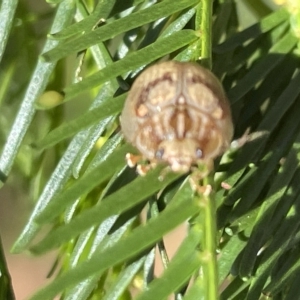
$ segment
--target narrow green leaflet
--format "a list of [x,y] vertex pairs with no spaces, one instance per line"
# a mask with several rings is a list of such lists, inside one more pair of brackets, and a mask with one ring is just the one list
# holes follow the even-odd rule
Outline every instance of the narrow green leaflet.
[[128,1],[128,0],[117,3],[117,0],[103,0],[99,1],[96,7],[92,13],[79,22],[73,24],[64,29],[59,32],[52,35],[54,39],[62,40],[75,35],[79,33],[88,32],[100,22],[101,24],[101,19],[104,21],[110,21],[106,19],[112,15],[110,14],[115,14],[119,13],[123,10],[130,8],[130,6],[135,6],[145,1],[146,0],[136,0]]
[[[232,60],[225,64],[221,62],[222,68],[218,67],[218,72],[224,72],[231,73],[235,72],[244,66],[257,59],[262,51],[268,51],[270,47],[271,43],[266,43],[265,40],[269,40],[272,41],[272,45],[276,44],[281,38],[288,30],[288,22],[286,21],[281,24],[273,29],[268,33],[250,42],[246,45],[241,48],[237,49],[232,56]],[[222,59],[222,56],[218,59]]]
[[290,285],[289,290],[285,297],[285,300],[294,300],[296,295],[299,293],[299,289],[300,273],[300,269],[297,270],[297,271],[293,273],[293,280],[290,280],[293,282]]
[[[0,159],[0,169],[6,176],[10,172],[26,132],[31,123],[35,113],[35,103],[38,97],[39,97],[46,87],[51,74],[55,66],[55,63],[46,63],[39,59],[27,89],[19,111],[14,122],[3,149]],[[54,32],[66,26],[71,22],[75,8],[75,1],[64,1],[59,6],[54,20],[52,26],[51,31]],[[44,47],[45,50],[51,49],[58,42],[48,39]]]
[[92,13],[92,14],[83,19],[79,22],[77,22],[65,28],[57,33],[54,33],[51,37],[58,40],[62,40],[81,33],[91,31],[97,24],[101,18],[106,19],[109,15],[117,0],[105,0],[103,1],[99,1],[96,7]]
[[212,39],[212,44],[213,46],[217,44],[221,39],[224,34],[226,34],[226,31],[230,17],[233,12],[233,8],[234,4],[232,2],[228,1],[224,1],[220,6],[214,22],[213,23],[213,30],[212,28],[213,34]]
[[[289,148],[289,154],[286,158],[286,161],[283,167],[278,171],[278,163],[283,156],[287,151],[286,147],[280,147],[282,143],[289,145],[293,137],[294,129],[290,136],[282,134],[274,145],[274,148],[278,148],[277,152],[267,154],[268,160],[263,161],[253,176],[249,185],[243,188],[244,194],[241,202],[236,205],[231,214],[231,219],[234,220],[238,217],[245,214],[253,204],[266,185],[268,184],[267,179],[272,176],[272,172],[278,172],[277,178],[274,181],[266,198],[265,205],[272,197],[268,198],[268,196],[273,195],[281,194],[285,190],[282,190],[282,186],[287,187],[291,183],[288,181],[292,179],[299,165],[299,159],[297,153],[299,153],[297,142],[292,148]],[[267,232],[272,233],[270,232],[280,224],[276,222],[273,215],[272,220],[272,225],[268,226]],[[286,205],[289,201],[285,201]]]
[[124,146],[115,151],[111,156],[89,172],[86,173],[79,179],[69,188],[56,197],[52,199],[50,203],[36,216],[36,221],[43,223],[46,223],[56,218],[59,214],[63,212],[65,208],[72,204],[76,199],[85,194],[89,192],[94,188],[110,178],[115,172],[126,164],[125,157],[126,153],[132,152],[133,148],[128,145],[124,145]]
[[[269,267],[277,269],[272,276],[272,280],[269,286],[276,286],[276,283],[280,282],[286,276],[285,273],[289,273],[291,266],[296,264],[296,261],[289,262],[290,259],[297,261],[299,259],[298,250],[296,250],[296,258],[292,258],[291,247],[295,253],[295,243],[297,246],[297,239],[300,221],[296,213],[299,209],[299,184],[300,172],[298,168],[294,177],[286,194],[281,198],[279,203],[277,206],[277,213],[273,213],[270,231],[270,242],[260,256],[260,265],[257,270],[249,291],[249,293],[255,292],[255,290],[261,290],[256,286],[263,285],[261,276]],[[279,270],[275,263],[277,261],[279,265]],[[289,256],[285,259],[283,256]]]
[[[282,151],[279,151],[273,154],[269,153],[266,158],[264,158],[260,166],[252,173],[250,178],[246,185],[242,187],[237,187],[241,192],[242,201],[238,203],[232,211],[230,215],[230,220],[231,222],[235,220],[249,211],[249,210],[253,205],[259,196],[261,192],[267,183],[267,179],[272,175],[274,171],[277,171],[278,167],[278,163],[282,157],[282,153],[284,153],[283,148]],[[238,198],[235,198],[233,202],[238,201]]]
[[[197,256],[197,252],[196,247],[199,242],[199,233],[193,228],[183,242],[168,266],[168,271],[165,272],[159,280],[154,283],[149,285],[149,291],[147,288],[147,291],[141,295],[142,299],[151,297],[153,294],[162,299],[164,298],[163,295],[168,295],[173,291],[178,290],[178,286],[183,282],[187,281],[191,275],[191,266],[193,272],[194,268],[199,267],[200,263],[197,257],[197,262],[189,264],[189,266],[185,265],[187,256],[193,255]],[[190,183],[187,178],[184,183],[180,187],[173,196],[171,201],[169,201],[169,205],[176,205],[182,202],[192,198],[194,193],[191,188]],[[168,285],[164,284],[169,280],[173,282]],[[177,272],[175,268],[180,268],[182,272]],[[175,276],[174,281],[169,278]],[[157,212],[156,217],[161,213]],[[111,297],[114,295],[112,290]],[[126,280],[125,278],[122,280]],[[176,286],[175,288],[174,283]]]
[[46,0],[46,2],[54,4],[58,4],[62,2],[64,0]]
[[[299,246],[293,254],[293,256],[289,255],[287,258],[287,263],[286,261],[283,270],[278,270],[280,271],[276,274],[276,278],[263,290],[268,293],[276,295],[277,294],[286,289],[286,287],[289,287],[291,281],[295,280],[294,279],[295,274],[300,271],[299,249]],[[295,295],[299,295],[297,292]],[[280,277],[277,275],[281,275]]]
[[199,278],[198,278],[189,289],[186,294],[183,298],[185,300],[195,300],[204,299],[204,291],[200,281]]
[[295,75],[290,81],[290,82],[285,89],[278,98],[275,104],[270,109],[264,118],[259,126],[258,130],[264,130],[273,131],[288,110],[295,102],[300,93],[300,87],[299,83],[300,77],[300,72],[298,71]]
[[[144,200],[149,196],[163,188],[180,176],[181,175],[170,173],[162,182],[158,178],[162,169],[157,167],[155,170],[151,171],[144,177],[138,177],[129,184],[126,185],[107,197],[99,204],[89,209],[84,211],[69,223],[61,226],[52,231],[37,245],[33,248],[34,252],[39,253],[45,252],[58,246],[64,242],[84,231],[94,225],[99,224],[107,218],[114,215],[118,215],[136,205]],[[58,197],[51,202],[47,209],[36,220],[43,223],[48,222],[54,218],[59,212],[63,210],[66,205],[64,202],[62,209],[59,205],[64,201],[69,203],[81,195],[81,185],[77,184],[74,188],[67,190],[64,197]],[[93,184],[86,187],[84,192],[93,188],[94,188]]]
[[283,61],[285,57],[284,55],[292,50],[296,46],[297,42],[297,38],[290,33],[288,33],[271,48],[268,55],[260,60],[257,64],[253,66],[250,70],[242,79],[238,81],[237,85],[230,90],[228,94],[229,99],[232,104],[239,100],[256,85],[259,81],[264,79],[270,71],[274,69],[279,63]]
[[[150,220],[147,224],[138,227],[131,232],[126,237],[116,244],[94,255],[90,260],[84,262],[76,268],[72,269],[61,275],[58,278],[32,297],[31,300],[49,300],[66,288],[73,285],[78,284],[87,277],[95,274],[99,276],[106,270],[111,267],[136,256],[144,250],[151,246],[164,235],[195,214],[198,210],[198,204],[189,198],[182,201],[169,206],[156,218]],[[191,265],[195,265],[193,261]]]
[[172,34],[172,35],[158,40],[154,43],[138,51],[130,53],[121,60],[109,65],[105,68],[80,82],[67,87],[64,91],[66,95],[65,102],[85,91],[87,91],[107,81],[115,78],[120,75],[125,74],[130,71],[134,70],[168,54],[173,52],[191,43],[197,39],[195,31],[191,30],[183,30]]
[[[298,72],[294,77],[289,84],[283,91],[274,104],[270,108],[266,115],[259,126],[258,125],[257,131],[267,131],[271,133],[275,129],[277,124],[283,117],[287,110],[286,106],[289,107],[294,103],[298,96],[300,91],[300,87],[298,83],[300,74]],[[267,136],[262,140],[255,140],[249,143],[244,145],[242,150],[238,156],[235,159],[231,167],[234,170],[238,170],[243,167],[253,159],[256,158],[257,154],[266,144],[268,138]],[[283,144],[284,139],[288,143],[293,136],[289,134],[295,130],[294,124],[296,124],[298,119],[299,112],[295,110],[291,112],[288,122],[290,122],[289,127],[287,127],[286,123],[281,127],[285,127],[290,128],[287,131],[283,131],[280,133],[280,137],[275,138],[278,142],[275,149],[280,145],[280,148],[285,147],[289,144]],[[239,189],[228,193],[233,195],[235,194],[237,195],[243,190]],[[230,196],[228,199],[229,203],[234,198]],[[289,135],[291,137],[286,140]],[[292,119],[295,121],[290,121]],[[243,181],[246,179],[245,177]]]
[[[240,267],[240,276],[246,276],[250,275],[254,267],[254,264],[257,259],[257,254],[259,250],[264,244],[267,240],[271,238],[273,230],[276,230],[277,226],[270,226],[271,221],[273,222],[273,212],[282,196],[285,194],[287,187],[292,179],[296,169],[300,164],[295,163],[294,154],[293,150],[286,163],[282,167],[280,172],[274,181],[266,197],[266,201],[264,203],[261,207],[260,211],[257,217],[256,224],[251,235],[244,252]],[[265,228],[262,232],[261,228]]]
[[0,61],[1,61],[5,50],[8,39],[10,32],[14,19],[15,12],[18,2],[18,0],[3,0],[1,4],[0,15],[0,21],[1,19],[0,26],[0,42],[1,40],[0,47]]
[[146,300],[161,299],[165,299],[171,294],[180,289],[183,285],[188,283],[188,281],[194,272],[200,267],[201,263],[200,255],[196,248],[199,242],[198,237],[198,233],[194,231],[191,231],[183,242],[175,255],[162,275],[162,276],[156,279],[149,284],[147,289],[136,298],[136,300]]
[[[82,255],[85,259],[91,258],[94,253],[98,251],[98,252],[117,243],[126,233],[132,229],[133,223],[136,219],[137,212],[132,211],[133,217],[128,220],[110,234],[109,232],[115,222],[118,218],[114,216],[101,223],[98,228],[91,228],[88,232],[84,232],[77,240],[76,245],[72,253],[75,257],[75,261],[69,266],[73,268],[82,262]],[[131,279],[130,278],[134,276],[142,262],[144,262],[146,254],[139,259],[125,264],[121,272],[123,274],[118,274],[118,278],[113,281],[114,288],[111,295],[115,300],[119,299],[117,298],[118,293],[122,294],[122,290],[124,290]],[[64,293],[65,297],[64,300],[85,300],[92,292],[99,282],[98,276],[94,275],[81,282],[81,284],[69,289]],[[86,237],[86,235],[93,232],[97,236],[92,239]],[[86,239],[87,244],[82,245],[81,240]],[[108,291],[106,289],[106,296],[108,296]],[[89,251],[88,255],[84,252]],[[92,240],[92,246],[89,244]]]
[[228,52],[233,50],[237,47],[242,45],[250,39],[254,39],[263,33],[264,33],[279,25],[281,23],[289,19],[289,14],[285,9],[281,9],[267,16],[258,23],[229,38],[223,43],[219,45],[214,48],[214,52],[219,53],[223,53]]
[[199,0],[183,0],[174,2],[173,0],[166,0],[143,10],[131,14],[125,17],[103,26],[80,37],[71,41],[62,43],[54,49],[43,54],[44,58],[48,61],[54,61],[64,57],[71,53],[78,52],[98,43],[112,38],[122,33],[151,22],[170,15],[196,4]]
[[193,9],[190,9],[175,20],[173,22],[169,23],[168,24],[167,28],[165,28],[161,35],[161,36],[157,37],[160,39],[168,36],[173,34],[178,31],[183,30],[184,28],[194,15],[195,13],[195,8],[191,8]]
[[246,4],[250,9],[251,10],[255,11],[256,15],[260,18],[267,15],[271,14],[273,11],[270,7],[270,6],[266,4],[262,1],[258,0],[246,0]]
[[108,99],[102,103],[99,107],[89,110],[73,120],[68,122],[66,122],[49,133],[41,140],[37,142],[35,146],[40,150],[50,147],[67,138],[88,127],[89,126],[93,125],[107,117],[114,115],[120,112],[122,109],[127,93],[117,97]]
[[55,168],[39,197],[28,221],[22,232],[13,246],[12,251],[15,253],[19,253],[27,248],[32,239],[33,239],[39,230],[41,226],[34,221],[37,214],[45,208],[49,203],[53,197],[57,196],[61,192],[68,181],[72,175],[72,167],[75,160],[81,147],[85,140],[84,132],[80,132],[80,133],[76,135],[69,145],[62,157],[60,159]]
[[[247,290],[249,285],[249,281],[244,281],[238,277],[234,277],[236,278],[230,278],[231,280],[230,282],[229,280],[225,289],[222,293],[220,299],[223,300],[233,299],[236,300],[244,300],[247,293]],[[258,300],[258,298],[254,298],[257,300]],[[250,299],[253,300],[255,299]]]
[[106,141],[106,142],[99,150],[92,160],[87,169],[87,172],[97,166],[102,162],[106,160],[110,155],[114,153],[114,152],[119,146],[122,143],[123,137],[121,133],[122,132],[120,132]]
[[237,234],[233,236],[232,236],[225,246],[225,247],[221,249],[220,256],[218,259],[218,266],[220,285],[222,284],[226,277],[230,272],[230,271],[232,264],[236,258],[239,253],[245,245],[245,241],[243,241]]
[[128,266],[127,265],[125,269],[123,269],[111,287],[107,290],[103,300],[118,300],[119,298],[125,290],[130,284],[136,275],[139,270],[145,262],[146,257],[144,255],[142,258],[137,261],[135,261]]

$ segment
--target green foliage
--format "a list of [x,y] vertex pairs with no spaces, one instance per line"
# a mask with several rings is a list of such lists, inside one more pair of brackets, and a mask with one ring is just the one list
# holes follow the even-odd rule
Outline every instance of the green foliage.
[[[3,183],[15,164],[34,191],[31,196],[37,201],[30,218],[13,247],[14,253],[29,250],[36,255],[59,248],[60,274],[30,298],[37,300],[53,299],[58,294],[62,299],[131,299],[133,288],[138,290],[137,300],[164,299],[173,294],[176,299],[242,299],[253,300],[268,296],[274,299],[295,299],[300,297],[298,286],[300,261],[300,187],[299,149],[300,141],[300,100],[299,41],[297,23],[293,21],[297,14],[283,8],[273,11],[259,1],[252,2],[240,13],[234,0],[131,1],[107,0],[99,1],[64,0],[51,2],[56,15],[49,14],[52,25],[41,55],[34,56],[36,64],[18,111],[9,133],[9,115],[1,117],[1,141],[8,135],[0,160],[1,179]],[[200,60],[202,64],[210,67],[221,80],[230,100],[235,126],[235,138],[239,139],[216,163],[215,173],[203,180],[203,185],[213,184],[214,193],[193,193],[188,175],[166,173],[160,181],[164,166],[159,166],[142,178],[125,165],[125,154],[136,150],[123,141],[119,129],[118,115],[122,109],[128,88],[142,68],[155,62],[161,58],[188,61]],[[15,77],[17,70],[13,62],[19,54],[1,53],[2,63],[9,72],[0,72],[1,80],[7,84],[0,90],[2,112],[15,105],[3,100],[6,95],[21,94],[22,90],[14,91],[7,86],[9,81],[22,85]],[[163,241],[165,235],[187,220],[189,229],[174,257],[169,260]],[[40,97],[45,90],[63,91],[64,98],[58,107],[47,110]],[[156,245],[166,269],[157,279],[153,273]],[[256,14],[256,23],[242,30],[240,24],[241,20],[250,10]],[[6,36],[13,34],[15,28],[8,21],[0,24]],[[49,225],[53,228],[37,243],[34,238]],[[0,283],[11,292],[8,276],[0,277]],[[5,20],[13,15],[16,3],[12,0]],[[26,15],[25,5],[15,16]],[[146,221],[139,220],[143,211],[147,212]],[[1,256],[0,267],[5,266],[5,261]],[[27,30],[28,40],[33,35]],[[26,72],[33,68],[32,63]]]
[[5,259],[5,257],[2,245],[2,241],[0,239],[0,269],[1,273],[0,278],[0,299],[5,299],[9,300],[14,299],[14,295],[11,283],[11,279],[8,271]]

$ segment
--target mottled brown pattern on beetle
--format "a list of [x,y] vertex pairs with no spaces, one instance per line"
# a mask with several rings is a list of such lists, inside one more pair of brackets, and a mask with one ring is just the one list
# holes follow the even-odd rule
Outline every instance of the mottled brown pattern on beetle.
[[149,98],[149,91],[159,84],[163,82],[166,82],[173,83],[173,80],[170,74],[171,73],[167,73],[162,76],[163,77],[158,78],[153,81],[149,82],[145,88],[144,87],[140,94],[139,100],[136,104],[136,109],[138,110],[141,104],[144,104]]
[[121,117],[121,126],[126,139],[139,149],[142,155],[151,162],[165,161],[170,165],[172,170],[184,172],[188,171],[191,166],[200,162],[208,163],[227,149],[230,143],[233,133],[233,127],[229,104],[221,85],[215,76],[209,71],[193,63],[183,63],[171,61],[153,65],[140,74],[134,83],[127,97]]
[[[215,99],[218,99],[218,97],[221,96],[216,93],[215,92],[213,86],[202,80],[201,77],[194,75],[191,79],[191,83],[196,84],[201,84],[205,86],[213,95]],[[223,111],[222,112],[220,116],[220,119],[225,117],[224,108],[224,106],[222,102],[218,101],[218,105],[222,106]]]
[[[192,124],[191,119],[188,112],[186,108],[185,108],[179,112],[176,109],[170,120],[170,126],[174,128],[176,138],[181,139],[185,138],[188,131],[189,132],[190,132],[192,128]],[[179,131],[178,128],[177,124],[180,123],[180,119],[179,121],[178,118],[179,115],[183,115],[184,120],[183,125],[184,128],[183,132]]]
[[[215,143],[219,144],[220,141],[218,137],[219,135],[218,131],[215,127],[214,123],[210,122],[208,122],[205,131],[210,134],[206,134],[205,137],[202,138],[200,148],[204,150],[201,151],[203,151],[202,158],[205,159],[205,156],[206,158],[208,152],[210,153],[215,150],[209,148],[213,148],[217,149],[219,148]],[[217,134],[217,138],[213,138],[214,133],[215,134]],[[209,146],[208,148],[209,144],[213,144],[214,147]]]
[[[205,118],[201,118],[197,117],[191,118],[188,112],[186,107],[182,106],[185,108],[180,113],[184,114],[184,132],[180,135],[178,131],[178,116],[179,112],[176,108],[170,118],[165,118],[163,113],[159,114],[158,120],[154,123],[150,115],[146,122],[142,124],[144,129],[141,129],[138,134],[142,137],[142,144],[154,152],[154,150],[160,142],[164,140],[177,138],[179,140],[184,140],[185,138],[189,138],[201,140],[201,143],[199,143],[199,148],[201,148],[202,154],[202,158],[205,158],[207,145],[212,142],[211,135],[218,132],[211,117],[206,117],[207,121],[204,122]],[[170,136],[170,132],[172,132],[174,136]],[[197,128],[201,128],[203,130],[197,130]],[[207,133],[203,135],[202,131]],[[158,124],[157,127],[155,126],[156,122]],[[152,130],[153,126],[155,130]],[[151,146],[147,145],[150,144]]]

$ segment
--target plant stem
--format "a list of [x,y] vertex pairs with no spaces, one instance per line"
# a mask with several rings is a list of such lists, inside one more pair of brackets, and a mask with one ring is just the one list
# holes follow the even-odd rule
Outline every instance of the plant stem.
[[200,52],[198,56],[202,63],[202,65],[210,69],[212,65],[211,59],[211,55],[212,49],[211,50],[212,40],[212,8],[213,0],[202,0],[198,5],[196,14],[195,27],[196,31],[198,31],[200,35],[200,39],[199,44]]
[[[217,260],[216,256],[217,252],[216,237],[217,237],[216,222],[216,214],[215,199],[214,194],[209,191],[206,195],[205,191],[203,195],[204,208],[204,230],[203,259],[204,279],[206,295],[206,299],[218,299],[218,279]],[[204,181],[204,186],[211,187],[211,178],[207,177]]]
[[196,188],[198,201],[200,210],[200,214],[194,219],[195,225],[199,228],[200,236],[199,234],[201,266],[199,280],[200,286],[201,284],[199,299],[212,299],[216,300],[219,299],[218,292],[218,279],[217,260],[216,256],[217,252],[217,246],[216,239],[217,235],[216,222],[216,218],[215,214],[216,210],[214,193],[212,191],[212,185],[213,181],[212,177],[207,177],[203,179],[203,183]]

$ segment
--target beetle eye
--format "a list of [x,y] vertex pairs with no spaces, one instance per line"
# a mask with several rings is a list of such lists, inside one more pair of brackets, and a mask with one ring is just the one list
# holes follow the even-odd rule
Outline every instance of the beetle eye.
[[157,159],[162,159],[164,153],[164,149],[162,148],[161,148],[157,150],[155,155]]
[[199,148],[197,148],[196,151],[196,157],[199,159],[203,158],[203,153],[201,149]]

